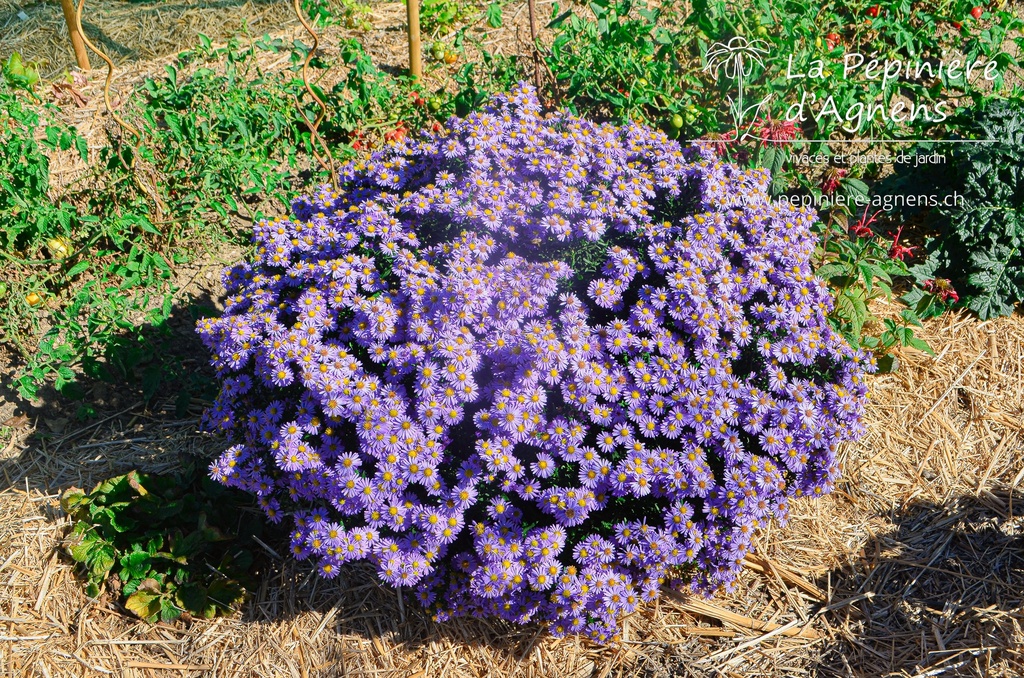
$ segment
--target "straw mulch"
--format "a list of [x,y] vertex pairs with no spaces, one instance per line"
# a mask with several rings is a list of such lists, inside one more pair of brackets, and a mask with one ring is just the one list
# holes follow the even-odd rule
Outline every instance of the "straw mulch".
[[[129,69],[196,47],[200,33],[221,44],[234,37],[245,36],[256,38],[268,33],[279,37],[298,38],[309,44],[308,36],[300,34],[301,29],[290,0],[198,0],[174,2],[163,0],[85,0],[82,20],[84,33],[113,60],[119,69]],[[4,58],[15,50],[28,62],[36,63],[44,81],[75,69],[75,59],[59,0],[0,0],[0,55]],[[401,63],[407,63],[404,2],[365,0],[368,12],[363,18],[375,28],[367,34],[367,49],[376,56],[393,50]],[[489,52],[499,54],[519,53],[529,39],[526,2],[518,2],[506,7],[502,29],[470,28],[469,37],[480,40]],[[550,31],[542,30],[554,0],[536,0],[543,41],[549,41]],[[90,67],[102,72],[105,62],[90,50]],[[340,0],[322,0],[324,4],[340,13]],[[451,36],[423,34],[424,41]],[[334,27],[324,31],[327,35],[339,33]]]
[[[203,0],[170,3],[162,0],[137,2],[121,0],[86,0],[82,20],[84,33],[119,66],[153,59],[194,47],[198,42],[198,34],[205,34],[217,43],[237,35],[249,34],[257,37],[265,33],[278,31],[283,24],[294,22],[290,3],[279,0]],[[44,79],[52,78],[75,65],[67,26],[58,0],[47,0],[39,3],[0,0],[0,56],[17,50],[26,61],[36,62]],[[103,66],[103,61],[90,51],[90,63],[95,68]]]
[[239,617],[190,624],[149,626],[135,620],[108,599],[88,600],[59,546],[69,524],[57,508],[58,492],[71,485],[82,487],[127,469],[172,470],[181,455],[213,455],[221,442],[197,433],[195,419],[175,420],[139,405],[110,419],[56,436],[43,421],[24,424],[0,455],[0,467],[7,489],[0,493],[0,664],[11,676],[348,676],[676,676],[1018,676],[1024,673],[1024,491],[1024,317],[984,322],[953,314],[930,322],[922,334],[937,351],[936,357],[903,350],[898,374],[873,377],[866,438],[842,450],[845,479],[834,494],[820,501],[797,502],[789,527],[768,529],[736,592],[708,601],[670,594],[625,620],[621,645],[597,648],[575,638],[553,639],[539,626],[518,628],[475,618],[435,625],[411,602],[376,584],[370,570],[355,566],[333,583],[317,579],[307,568],[269,556],[275,567]]

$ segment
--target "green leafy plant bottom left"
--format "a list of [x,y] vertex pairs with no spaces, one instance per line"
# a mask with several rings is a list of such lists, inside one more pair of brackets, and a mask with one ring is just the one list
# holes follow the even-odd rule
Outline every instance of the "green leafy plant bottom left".
[[74,525],[65,543],[66,552],[83,569],[87,596],[98,597],[105,589],[122,601],[127,609],[148,622],[172,621],[186,614],[195,618],[209,618],[234,612],[246,598],[253,582],[254,554],[250,547],[261,533],[262,522],[247,497],[222,487],[197,473],[191,462],[178,475],[154,475],[135,471],[103,481],[88,493],[72,487],[62,495],[61,506],[73,519]]

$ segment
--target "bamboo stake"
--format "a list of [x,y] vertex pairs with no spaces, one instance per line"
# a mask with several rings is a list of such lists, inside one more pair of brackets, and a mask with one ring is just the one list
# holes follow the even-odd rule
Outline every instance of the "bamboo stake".
[[419,0],[407,0],[409,51],[410,55],[409,60],[409,71],[412,78],[420,79],[422,75],[420,33],[419,8]]
[[76,20],[76,13],[74,0],[61,0],[61,4],[78,67],[83,70],[89,70],[91,68],[85,43]]

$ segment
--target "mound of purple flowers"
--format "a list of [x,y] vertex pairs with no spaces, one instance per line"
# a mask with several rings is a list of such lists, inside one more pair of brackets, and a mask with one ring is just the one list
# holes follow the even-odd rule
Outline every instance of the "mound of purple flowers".
[[665,581],[687,576],[704,593],[733,583],[754,532],[773,518],[785,522],[791,497],[828,493],[837,476],[836,445],[858,435],[870,361],[831,331],[825,317],[832,301],[810,269],[812,212],[768,199],[766,171],[741,171],[696,148],[683,150],[657,130],[599,125],[564,114],[541,116],[533,90],[523,85],[484,112],[449,121],[449,130],[391,146],[341,169],[341,189],[295,200],[292,218],[264,221],[256,229],[258,260],[230,270],[226,313],[199,326],[224,386],[205,421],[235,443],[211,468],[214,479],[256,494],[270,519],[294,518],[293,555],[316,560],[323,576],[334,577],[345,562],[367,558],[387,584],[412,588],[439,619],[468,614],[497,616],[517,623],[547,619],[556,633],[583,632],[602,643],[614,637],[619,617],[656,598]]

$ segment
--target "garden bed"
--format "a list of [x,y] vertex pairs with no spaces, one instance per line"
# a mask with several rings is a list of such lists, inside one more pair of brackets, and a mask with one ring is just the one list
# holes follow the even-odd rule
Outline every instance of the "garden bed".
[[747,567],[736,592],[707,602],[669,596],[626,619],[621,646],[597,648],[572,637],[553,640],[540,626],[514,627],[470,618],[436,625],[410,600],[401,605],[394,591],[379,587],[370,568],[353,568],[332,583],[314,577],[312,569],[268,557],[273,569],[240,617],[172,625],[138,623],[108,599],[88,600],[70,562],[56,554],[69,523],[57,507],[58,493],[69,485],[86,486],[130,469],[171,470],[181,455],[215,454],[220,441],[197,434],[193,417],[178,421],[155,406],[137,407],[83,429],[54,433],[40,420],[16,431],[0,462],[8,488],[0,496],[0,663],[18,676],[81,675],[156,676],[172,669],[186,676],[312,676],[351,675],[424,676],[819,676],[942,675],[1016,676],[1024,669],[1024,536],[1024,464],[1024,319],[1018,316],[981,323],[965,316],[951,315],[928,322],[922,334],[938,353],[934,358],[907,349],[900,353],[901,372],[872,378],[865,439],[842,450],[844,478],[835,494],[817,501],[796,501],[788,528],[773,528],[759,538],[760,558]]
[[[0,389],[0,464],[5,488],[0,494],[0,675],[229,676],[620,676],[1018,676],[1024,672],[1024,490],[1024,318],[1019,314],[983,322],[958,312],[929,320],[915,333],[934,350],[934,357],[908,347],[895,349],[899,370],[871,378],[865,437],[840,449],[843,477],[834,493],[818,501],[796,500],[788,527],[773,526],[757,537],[758,556],[749,558],[736,591],[710,600],[667,594],[623,620],[622,643],[602,648],[573,636],[555,640],[541,624],[519,627],[473,617],[435,624],[412,599],[380,585],[372,568],[358,564],[331,581],[318,578],[311,566],[282,558],[269,543],[258,552],[261,583],[238,616],[152,625],[137,620],[109,593],[91,600],[61,547],[71,521],[59,508],[60,494],[70,486],[89,488],[103,479],[129,471],[174,472],[186,458],[205,461],[223,451],[224,441],[197,431],[204,400],[181,401],[166,393],[144,401],[136,390],[100,383],[87,384],[96,415],[84,423],[53,401],[22,416],[13,413],[14,393]],[[183,300],[213,304],[223,296],[214,272],[240,255],[237,247],[224,242],[195,264],[176,271],[182,309],[173,324],[194,361],[206,361]],[[403,12],[399,3],[385,3],[374,8],[375,29],[362,39],[368,51],[398,72],[404,62]],[[63,109],[93,145],[103,142],[102,70],[89,73],[88,106]],[[195,40],[184,28],[179,42],[156,50],[118,72],[118,92],[162,72],[169,53]],[[521,51],[526,33],[524,12],[508,12],[504,29],[483,37],[491,50]],[[53,181],[70,181],[81,167],[64,157]],[[871,308],[880,317],[898,317],[900,306],[877,298]],[[302,37],[301,28],[292,23],[278,35],[288,41]],[[260,66],[281,65],[283,56],[263,54]],[[345,31],[327,31],[327,51]],[[284,12],[267,18],[267,26],[290,20]]]

